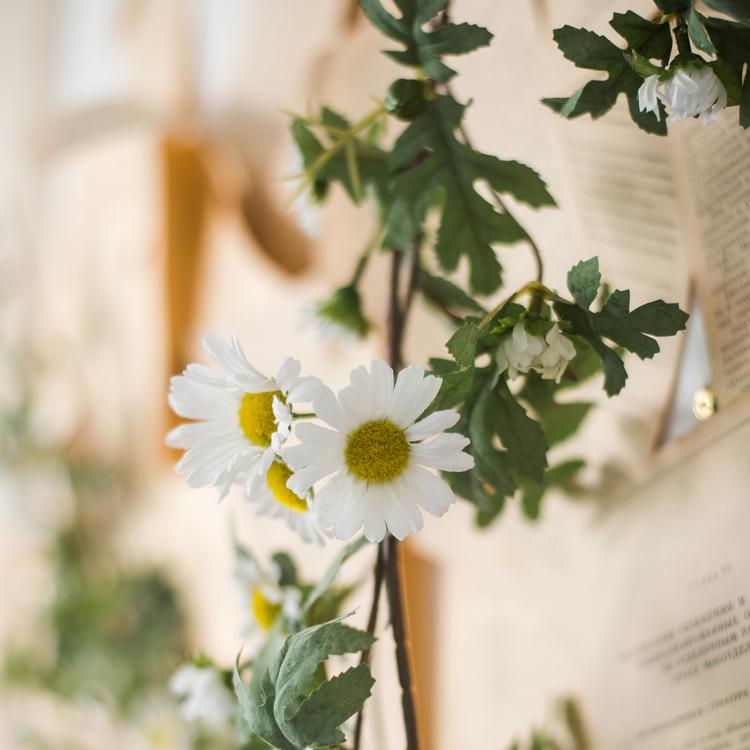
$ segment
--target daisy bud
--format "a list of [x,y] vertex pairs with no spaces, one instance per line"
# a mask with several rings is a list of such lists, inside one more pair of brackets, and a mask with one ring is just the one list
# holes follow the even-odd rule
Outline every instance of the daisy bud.
[[528,373],[537,358],[544,350],[544,341],[540,336],[532,335],[526,331],[523,322],[519,322],[514,325],[511,335],[503,339],[497,351],[496,358],[500,373],[508,371],[508,377],[515,380],[519,375]]

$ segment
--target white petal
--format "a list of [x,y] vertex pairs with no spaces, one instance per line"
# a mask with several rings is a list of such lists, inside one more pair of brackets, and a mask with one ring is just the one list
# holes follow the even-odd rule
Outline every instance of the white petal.
[[351,421],[345,413],[336,397],[330,389],[324,386],[315,392],[313,399],[313,408],[318,417],[333,427],[343,432],[347,432],[351,423]]
[[469,443],[469,439],[457,433],[443,433],[429,441],[412,445],[410,450],[414,459],[418,464],[445,471],[464,471],[472,468],[474,464],[474,458],[462,451]]
[[427,470],[416,465],[412,465],[399,478],[404,488],[424,510],[437,517],[442,516],[455,501],[455,496],[447,483]]
[[442,383],[441,379],[431,375],[425,376],[423,368],[413,365],[399,372],[390,411],[390,418],[405,430],[420,416],[436,397]]
[[312,402],[316,391],[323,386],[322,382],[316,377],[312,376],[306,376],[299,379],[289,392],[289,400],[293,403],[307,403]]
[[299,361],[292,357],[287,357],[282,362],[277,372],[276,381],[281,391],[286,395],[293,387],[299,378],[301,371],[301,365]]
[[372,386],[375,412],[380,416],[385,416],[388,414],[394,393],[394,374],[393,370],[386,362],[381,359],[376,359],[371,363],[372,379]]
[[456,412],[449,410],[442,410],[434,412],[428,416],[410,426],[406,431],[407,439],[412,442],[424,439],[430,437],[450,428],[458,422],[460,415]]

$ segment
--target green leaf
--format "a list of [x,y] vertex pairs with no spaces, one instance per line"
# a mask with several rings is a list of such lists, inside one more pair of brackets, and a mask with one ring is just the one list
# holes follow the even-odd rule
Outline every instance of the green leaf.
[[487,396],[487,408],[491,426],[495,430],[507,452],[510,465],[521,475],[541,484],[547,463],[546,453],[547,447],[544,433],[539,423],[529,417],[524,408],[510,391],[505,380],[501,378],[491,395]]
[[446,23],[433,30],[425,30],[431,20],[447,6],[448,0],[402,0],[396,3],[403,15],[398,19],[385,10],[379,0],[360,0],[361,5],[369,20],[385,35],[403,45],[403,50],[385,52],[393,59],[404,65],[423,69],[428,77],[438,82],[446,82],[456,73],[441,61],[441,56],[464,54],[489,44],[493,36],[487,29],[467,23],[456,24]]
[[739,23],[750,28],[750,4],[745,0],[704,0],[705,5],[710,8],[725,14],[731,17]]
[[[442,378],[441,389],[428,410],[434,411],[452,408],[460,404],[467,399],[472,389],[475,371],[474,367],[456,368],[455,363],[451,362],[452,370],[438,375]],[[436,360],[431,360],[432,365]],[[433,372],[437,373],[433,368]]]
[[526,238],[525,232],[512,217],[487,201],[476,189],[476,182],[485,182],[498,192],[505,192],[533,206],[554,204],[544,184],[534,171],[515,162],[505,162],[467,147],[457,139],[455,134],[466,108],[448,96],[439,96],[428,104],[425,110],[398,138],[388,159],[388,167],[397,174],[392,186],[395,197],[388,223],[387,244],[401,248],[414,236],[431,206],[439,202],[441,214],[436,250],[441,267],[447,271],[455,270],[461,256],[467,256],[470,266],[470,282],[473,289],[482,293],[489,293],[499,288],[501,268],[493,249],[495,243],[512,243]]
[[554,30],[553,37],[558,46],[566,58],[573,62],[578,67],[606,71],[623,63],[622,50],[605,37],[586,29],[572,27],[567,25]]
[[466,321],[456,330],[447,343],[447,348],[459,365],[466,367],[473,365],[476,355],[477,346],[481,332],[476,323],[472,321]]
[[598,263],[598,258],[596,256],[587,260],[579,262],[570,269],[567,275],[567,286],[577,304],[587,310],[596,297],[601,281],[601,276]]
[[558,402],[555,397],[561,386],[552,380],[543,380],[537,373],[529,373],[519,397],[531,406],[535,413],[540,419],[547,443],[550,447],[565,440],[577,432],[586,417],[593,406],[592,402]]
[[332,586],[339,571],[344,563],[361,549],[368,544],[366,537],[361,537],[346,545],[340,549],[332,561],[324,574],[305,600],[302,609],[303,618],[307,616],[311,609],[324,593]]
[[713,44],[700,15],[692,5],[685,17],[687,22],[689,36],[692,42],[701,50],[709,54],[716,54],[716,49]]
[[[606,80],[594,80],[587,83],[567,98],[545,98],[542,102],[566,118],[573,118],[588,113],[594,118],[602,116],[612,108],[620,94],[626,94],[631,117],[639,127],[647,132],[663,135],[667,132],[665,118],[658,120],[653,112],[640,112],[638,101],[638,90],[643,80],[632,68],[623,50],[604,37],[587,30],[566,26],[554,31],[554,38],[564,55],[578,66],[609,73]],[[668,60],[672,43],[668,25],[653,23],[630,11],[624,14],[615,14],[611,22],[612,27],[625,38],[631,51],[647,59]]]
[[724,19],[710,17],[705,19],[705,24],[709,31],[721,63],[720,67],[712,65],[727,89],[730,104],[737,103],[740,107],[739,120],[741,127],[750,128],[750,28]]
[[280,580],[277,582],[282,586],[294,586],[297,582],[297,572],[295,564],[289,554],[280,550],[272,555],[272,559],[278,567],[280,572]]
[[354,653],[370,648],[375,639],[369,634],[349,627],[336,620],[308,628],[287,638],[269,665],[257,674],[259,664],[255,665],[253,679],[248,687],[243,683],[239,672],[235,669],[234,684],[240,704],[241,715],[251,731],[274,747],[284,750],[302,750],[309,747],[327,747],[344,741],[345,737],[338,727],[357,711],[370,694],[374,681],[366,663],[329,680],[321,677],[320,665],[332,656]]
[[641,359],[652,358],[659,350],[659,344],[646,333],[661,336],[670,336],[685,328],[688,317],[676,304],[668,304],[661,300],[654,301],[629,312],[629,292],[616,290],[609,298],[601,312],[593,315],[593,326],[596,333],[613,341],[628,350],[638,355]]
[[418,283],[428,299],[432,299],[438,301],[450,310],[465,310],[482,314],[486,312],[485,308],[463,290],[444,277],[432,275],[421,267],[418,272]]
[[538,484],[528,481],[523,482],[521,487],[522,491],[521,504],[522,510],[527,519],[535,521],[540,517],[542,501],[547,491],[552,487],[556,486],[566,488],[580,471],[584,468],[585,462],[580,459],[571,459],[546,469],[543,484]]
[[631,10],[624,13],[614,13],[610,25],[617,33],[625,39],[630,49],[647,59],[656,59],[667,62],[672,49],[672,37],[668,23],[655,23],[643,18]]

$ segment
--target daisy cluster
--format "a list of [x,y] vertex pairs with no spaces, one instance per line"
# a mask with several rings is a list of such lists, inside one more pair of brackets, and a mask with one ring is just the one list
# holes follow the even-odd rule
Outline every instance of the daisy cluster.
[[300,363],[291,357],[283,360],[274,378],[262,374],[250,364],[235,334],[228,343],[215,333],[204,338],[204,348],[222,372],[196,363],[171,380],[169,403],[177,415],[193,421],[175,428],[166,438],[169,446],[186,451],[177,466],[191,487],[214,487],[219,501],[236,485],[257,514],[281,518],[306,541],[321,543],[328,534],[345,541],[362,528],[368,541],[380,542],[388,532],[400,540],[423,527],[422,510],[441,517],[456,499],[438,471],[460,472],[472,468],[475,460],[465,451],[470,440],[450,430],[460,418],[454,410],[435,411],[423,417],[439,392],[442,381],[415,364],[396,374],[383,360],[374,360],[369,368],[359,366],[351,373],[349,385],[335,394],[316,377],[302,377]]

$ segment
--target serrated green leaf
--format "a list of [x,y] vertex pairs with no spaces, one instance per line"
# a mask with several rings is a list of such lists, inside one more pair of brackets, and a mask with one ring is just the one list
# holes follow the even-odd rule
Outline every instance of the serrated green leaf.
[[487,201],[476,189],[476,182],[486,182],[499,192],[505,192],[532,205],[552,205],[552,199],[543,183],[534,171],[514,162],[507,162],[476,152],[459,141],[455,135],[466,108],[448,96],[440,96],[429,103],[425,110],[398,138],[388,159],[388,167],[398,174],[393,183],[394,201],[389,219],[386,245],[401,247],[414,236],[429,209],[439,201],[442,215],[438,231],[436,250],[441,267],[447,271],[455,270],[461,256],[467,256],[470,266],[470,282],[473,289],[482,293],[490,293],[500,285],[500,266],[493,249],[495,243],[512,243],[524,239],[527,235],[514,219]]
[[372,677],[367,664],[360,664],[330,679],[319,686],[302,705],[295,717],[294,725],[299,728],[297,738],[304,746],[325,747],[345,741],[344,733],[334,727],[339,726],[351,716],[356,713],[370,694],[375,681]]
[[629,309],[629,291],[616,290],[608,299],[602,311],[592,316],[594,330],[599,335],[609,339],[637,355],[642,359],[651,358],[660,350],[658,343],[646,333],[663,336],[673,335],[679,331],[684,330],[688,316],[675,304],[668,304],[659,299],[638,308],[631,313]]
[[620,392],[624,386],[628,376],[622,360],[617,353],[608,347],[604,343],[594,330],[591,321],[591,312],[574,304],[556,301],[553,306],[558,317],[571,324],[572,332],[581,337],[588,342],[601,360],[603,366],[605,391],[609,396],[613,396]]
[[[727,89],[731,105],[733,97],[740,106],[739,119],[740,125],[745,128],[750,127],[750,28],[734,22],[719,18],[710,17],[705,19],[705,24],[708,29],[722,65],[720,69],[713,66]],[[726,82],[726,76],[731,76],[731,82]]]
[[672,37],[668,23],[655,23],[643,18],[631,10],[624,13],[614,13],[610,25],[616,32],[626,40],[629,48],[646,59],[668,60],[672,47]]
[[570,269],[567,275],[567,286],[577,304],[587,310],[596,297],[601,281],[601,275],[599,269],[598,258],[596,256],[587,260],[579,262]]
[[447,343],[447,348],[459,365],[466,367],[473,365],[476,355],[477,346],[481,332],[476,323],[472,321],[466,321],[456,330]]
[[505,380],[501,378],[487,400],[487,408],[491,426],[496,432],[503,446],[507,452],[510,465],[521,475],[539,483],[543,481],[544,470],[547,466],[546,450],[547,446],[544,433],[539,423],[529,417],[524,408],[510,391]]
[[553,37],[564,56],[578,67],[606,71],[621,65],[623,61],[622,50],[605,37],[589,30],[566,25],[553,31]]
[[[545,98],[542,102],[566,118],[573,118],[588,113],[594,118],[600,117],[610,110],[622,92],[626,95],[631,117],[641,129],[654,134],[665,135],[667,131],[665,118],[658,120],[654,113],[640,111],[637,94],[643,79],[632,69],[622,50],[607,39],[588,30],[567,26],[554,31],[554,37],[564,55],[578,66],[608,72],[607,80],[591,80],[567,98]],[[668,27],[648,21],[631,12],[614,15],[611,25],[624,36],[631,50],[647,58],[668,59],[672,41]]]
[[386,54],[401,64],[412,67],[421,67],[430,79],[444,83],[456,73],[441,61],[441,56],[465,54],[488,44],[493,36],[487,29],[467,23],[445,23],[433,30],[429,30],[428,24],[447,4],[447,0],[412,0],[396,3],[403,16],[396,18],[386,11],[378,0],[360,0],[361,5],[369,20],[385,35],[403,45],[403,50],[387,51]]
[[375,639],[371,635],[347,626],[337,620],[308,628],[287,638],[267,667],[254,662],[253,678],[249,686],[245,685],[235,668],[234,683],[240,704],[242,717],[252,732],[273,746],[282,750],[303,750],[309,747],[323,747],[343,741],[340,725],[359,709],[369,694],[373,683],[367,663],[331,680],[326,680],[319,666],[331,656],[356,653],[370,647]]

